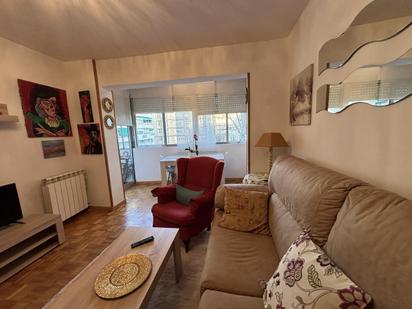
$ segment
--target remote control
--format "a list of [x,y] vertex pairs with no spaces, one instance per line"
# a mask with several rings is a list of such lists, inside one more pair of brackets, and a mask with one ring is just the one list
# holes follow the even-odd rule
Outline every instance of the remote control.
[[152,241],[154,240],[154,237],[152,236],[150,236],[146,238],[131,244],[131,248],[135,248],[136,247]]

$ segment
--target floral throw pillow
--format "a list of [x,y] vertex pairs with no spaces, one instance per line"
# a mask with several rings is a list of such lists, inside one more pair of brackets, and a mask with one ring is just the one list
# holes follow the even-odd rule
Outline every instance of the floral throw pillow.
[[285,309],[289,308],[304,309],[327,309],[331,308],[348,309],[364,309],[371,301],[371,297],[346,276],[322,250],[312,242],[309,232],[305,231],[296,239],[281,260],[276,271],[267,283],[266,288],[263,295],[264,307],[270,309]]

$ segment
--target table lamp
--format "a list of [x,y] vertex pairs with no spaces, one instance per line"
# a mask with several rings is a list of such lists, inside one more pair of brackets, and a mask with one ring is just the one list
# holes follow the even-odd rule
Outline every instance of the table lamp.
[[272,133],[264,133],[256,144],[256,147],[268,147],[268,168],[267,173],[269,174],[270,170],[272,166],[273,158],[273,147],[288,147],[287,143],[281,134],[276,132],[277,133],[270,132]]

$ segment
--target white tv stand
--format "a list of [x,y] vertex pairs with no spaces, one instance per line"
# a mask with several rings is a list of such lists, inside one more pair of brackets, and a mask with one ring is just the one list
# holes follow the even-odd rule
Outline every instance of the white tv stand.
[[0,228],[0,283],[9,278],[22,269],[65,241],[64,230],[60,215],[48,214],[38,214],[26,217],[21,220],[25,224],[12,224],[8,226]]

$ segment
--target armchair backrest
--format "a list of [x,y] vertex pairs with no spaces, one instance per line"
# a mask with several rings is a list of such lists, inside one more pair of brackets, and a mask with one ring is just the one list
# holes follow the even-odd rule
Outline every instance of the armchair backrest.
[[178,176],[177,183],[180,185],[191,188],[199,188],[212,191],[214,193],[220,184],[224,166],[224,162],[213,158],[204,156],[189,158],[181,158],[177,160],[177,168]]

